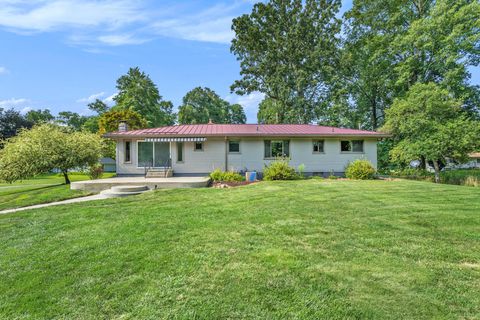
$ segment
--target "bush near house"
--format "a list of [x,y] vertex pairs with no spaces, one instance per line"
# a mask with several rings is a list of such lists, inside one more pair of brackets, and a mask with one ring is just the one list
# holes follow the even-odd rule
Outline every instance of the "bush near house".
[[[480,170],[476,169],[463,169],[461,170],[452,170],[444,171],[440,172],[440,183],[458,185],[472,186],[476,187],[480,186]],[[392,170],[388,173],[392,176],[413,180],[421,180],[425,181],[434,182],[434,174],[425,170],[411,168],[407,168],[402,170]]]
[[371,162],[370,161],[361,159],[357,159],[349,164],[346,169],[345,172],[345,176],[350,179],[359,180],[368,180],[373,179],[376,171]]
[[268,181],[277,180],[294,180],[299,178],[294,168],[290,166],[288,160],[284,159],[278,159],[270,163],[270,165],[264,167],[263,174],[263,179]]
[[236,172],[230,171],[223,171],[219,169],[215,169],[210,175],[210,178],[215,182],[221,182],[219,181],[228,182],[238,182],[243,181],[243,176]]

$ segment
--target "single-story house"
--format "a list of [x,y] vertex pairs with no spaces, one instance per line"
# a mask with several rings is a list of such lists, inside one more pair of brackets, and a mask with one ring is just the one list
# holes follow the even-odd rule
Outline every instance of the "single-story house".
[[263,168],[278,157],[288,157],[292,166],[296,167],[303,165],[305,174],[316,175],[342,175],[348,163],[356,159],[368,159],[375,167],[377,163],[377,141],[388,136],[387,134],[371,131],[302,124],[280,124],[276,125],[258,124],[204,124],[178,125],[136,130],[129,130],[123,122],[119,127],[119,131],[106,134],[105,137],[116,140],[116,171],[118,175],[143,175],[149,172],[168,170],[168,175],[185,176],[206,175],[216,169],[232,171],[256,171],[261,173]]

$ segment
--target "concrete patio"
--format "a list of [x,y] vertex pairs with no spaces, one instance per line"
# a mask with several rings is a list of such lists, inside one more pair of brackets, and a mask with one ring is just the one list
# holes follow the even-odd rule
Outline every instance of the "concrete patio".
[[71,190],[81,190],[93,192],[100,192],[116,186],[146,186],[150,189],[182,188],[196,188],[207,187],[210,181],[210,177],[180,177],[158,178],[132,177],[117,177],[113,178],[90,180],[74,182],[71,183]]

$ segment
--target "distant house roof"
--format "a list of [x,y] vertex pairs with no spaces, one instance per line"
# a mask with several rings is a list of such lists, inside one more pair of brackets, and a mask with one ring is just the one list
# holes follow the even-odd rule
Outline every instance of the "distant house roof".
[[475,153],[471,153],[470,152],[469,157],[475,159],[480,159],[480,152],[473,152]]
[[120,131],[108,133],[104,137],[114,138],[131,137],[145,138],[152,137],[196,137],[200,136],[204,137],[217,136],[288,136],[346,136],[369,137],[389,137],[388,134],[373,131],[361,130],[304,124],[222,124],[193,124],[191,125],[179,125],[119,132]]

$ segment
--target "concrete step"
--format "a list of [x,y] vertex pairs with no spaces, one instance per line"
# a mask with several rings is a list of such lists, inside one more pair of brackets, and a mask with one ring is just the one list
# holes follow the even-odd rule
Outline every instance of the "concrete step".
[[148,170],[146,176],[146,178],[155,178],[172,177],[173,175],[173,170],[171,169],[156,169],[154,170]]
[[105,190],[100,193],[100,194],[105,196],[109,198],[125,197],[128,196],[141,194],[146,192],[150,189],[146,186],[115,186],[110,189]]
[[109,189],[115,192],[138,192],[147,191],[149,188],[147,186],[141,185],[127,185],[123,186],[114,186]]

